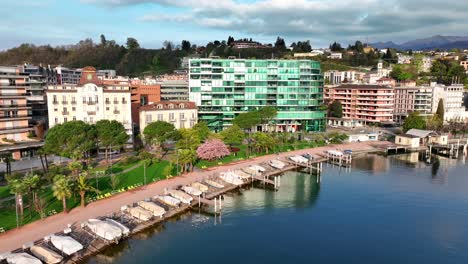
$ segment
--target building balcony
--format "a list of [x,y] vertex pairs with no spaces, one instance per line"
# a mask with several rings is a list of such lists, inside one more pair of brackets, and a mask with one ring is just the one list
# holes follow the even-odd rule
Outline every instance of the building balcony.
[[78,103],[75,101],[71,101],[72,106],[73,105],[76,105]]
[[120,111],[118,110],[114,110],[113,113],[116,114],[120,114]]
[[62,104],[68,104],[68,101],[61,101]]
[[90,115],[96,115],[96,112],[94,111],[88,111],[87,114]]
[[0,121],[7,121],[24,120],[28,120],[32,118],[31,116],[25,115],[19,115],[17,116],[0,116]]
[[12,105],[0,105],[0,109],[3,110],[9,110],[13,109],[13,110],[17,109],[20,110],[24,110],[31,109],[31,107],[24,104],[20,105],[16,104],[16,105],[14,104]]
[[111,102],[109,101],[105,101],[105,104],[111,104]]
[[52,104],[54,105],[58,105],[60,103],[57,101],[53,101]]
[[113,104],[119,104],[119,102],[117,101],[113,101]]
[[86,103],[89,105],[94,105],[98,102],[89,101]]
[[68,115],[70,113],[67,111],[62,111],[62,115]]
[[1,135],[16,133],[28,132],[34,129],[32,127],[24,126],[17,126],[19,127],[4,128],[0,128],[0,135]]
[[124,104],[127,104],[127,101],[123,101],[120,103]]

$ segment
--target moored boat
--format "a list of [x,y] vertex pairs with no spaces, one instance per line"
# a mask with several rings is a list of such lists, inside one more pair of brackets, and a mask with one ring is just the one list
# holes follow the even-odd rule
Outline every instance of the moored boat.
[[249,168],[256,171],[261,173],[266,171],[266,168],[263,167],[259,165],[252,165],[247,168]]
[[183,191],[170,189],[166,191],[168,194],[186,204],[190,204],[193,199],[191,196],[184,192]]
[[236,185],[242,185],[244,182],[235,174],[231,172],[223,172],[220,174],[220,178],[224,181],[231,184]]
[[253,176],[257,176],[261,174],[258,170],[255,170],[249,167],[245,168],[242,168],[241,170],[246,173]]
[[63,259],[64,258],[57,253],[52,250],[49,249],[41,246],[32,246],[30,249],[31,253],[36,257],[45,263],[50,264],[60,263]]
[[159,200],[164,203],[170,206],[174,206],[175,207],[179,206],[181,202],[177,199],[168,195],[164,195],[160,196],[155,196],[154,198]]
[[105,221],[104,221],[97,219],[89,219],[85,224],[90,230],[92,232],[98,236],[106,240],[110,241],[114,241],[121,238],[122,237],[122,233],[121,229]]
[[274,159],[272,161],[271,159],[269,163],[271,167],[278,169],[283,169],[285,167],[285,163],[284,163],[278,160]]
[[293,156],[289,157],[289,159],[296,163],[308,163],[308,159],[302,156],[296,155],[298,156]]
[[42,262],[38,259],[26,253],[10,253],[6,258],[7,262],[10,264],[42,264]]
[[191,184],[192,187],[198,189],[202,192],[207,192],[209,188],[207,188],[209,187],[205,185],[198,182],[195,182]]
[[219,183],[215,181],[209,180],[205,180],[205,183],[215,188],[222,189],[220,188],[224,188],[224,185]]
[[190,186],[183,186],[181,189],[185,192],[191,195],[198,196],[202,194],[202,192],[198,189],[194,188]]
[[108,217],[105,221],[112,225],[116,226],[117,227],[122,231],[122,235],[124,236],[128,236],[130,233],[130,229],[124,225],[117,221],[109,218]]
[[149,220],[153,217],[153,213],[147,210],[146,210],[139,206],[137,206],[129,209],[129,211],[130,215],[137,219],[144,221],[148,221]]
[[241,170],[234,170],[233,173],[237,175],[240,178],[245,180],[246,179],[250,179],[251,177],[252,176],[248,174]]
[[55,248],[56,248],[67,255],[71,255],[83,249],[83,246],[77,241],[71,237],[70,236],[52,235],[51,234],[50,239],[51,243],[53,244]]
[[144,209],[151,212],[154,216],[158,217],[162,217],[165,213],[166,212],[165,209],[160,206],[159,206],[154,203],[145,201],[141,201],[137,203],[139,204],[138,205]]

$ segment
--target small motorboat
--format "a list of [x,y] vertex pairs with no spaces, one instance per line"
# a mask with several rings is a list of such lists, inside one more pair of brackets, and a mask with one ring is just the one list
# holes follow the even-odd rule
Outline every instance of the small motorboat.
[[223,172],[220,174],[220,178],[224,181],[231,184],[236,185],[242,185],[244,182],[235,174],[231,172]]
[[296,163],[299,163],[303,164],[304,163],[308,163],[308,159],[302,156],[296,155],[298,156],[293,156],[289,157],[290,160]]
[[165,213],[166,212],[165,209],[160,206],[159,206],[154,203],[145,201],[141,201],[137,203],[139,204],[138,205],[144,209],[151,212],[154,216],[158,217],[162,217]]
[[88,227],[90,230],[92,232],[98,236],[106,240],[110,241],[114,241],[119,239],[122,237],[122,233],[121,229],[105,221],[104,221],[97,219],[89,219],[88,221],[83,224]]
[[40,246],[32,246],[30,249],[31,253],[36,257],[45,263],[49,264],[53,264],[60,263],[63,259],[63,257],[57,253],[50,249]]
[[38,259],[26,253],[11,253],[7,255],[6,259],[9,264],[42,264],[42,262]]
[[249,167],[245,168],[240,169],[247,174],[250,175],[255,176],[259,176],[261,173],[257,170],[255,170]]
[[105,221],[112,225],[116,226],[117,227],[122,231],[122,235],[124,236],[128,236],[130,233],[130,229],[124,225],[119,222],[109,218],[108,217]]
[[205,185],[198,182],[195,182],[191,184],[192,187],[198,189],[202,192],[207,192],[209,188],[207,188],[209,187]]
[[270,160],[269,164],[270,164],[271,167],[278,169],[283,169],[285,167],[285,163],[282,162],[278,160],[274,159],[275,160]]
[[179,200],[183,203],[186,204],[190,204],[193,199],[191,196],[184,192],[183,191],[170,189],[166,191],[167,193],[168,194],[175,198]]
[[266,170],[265,168],[259,165],[252,165],[247,168],[249,168],[260,173],[265,172]]
[[183,186],[181,189],[185,192],[191,195],[198,196],[199,196],[203,193],[198,189],[190,186]]
[[248,174],[241,170],[234,170],[233,173],[236,174],[239,178],[244,180],[246,179],[250,179],[252,176]]
[[71,237],[70,236],[52,235],[51,234],[50,239],[51,243],[53,244],[55,248],[56,248],[67,255],[71,255],[83,249],[83,246],[77,241]]
[[215,181],[209,180],[205,180],[205,183],[211,186],[212,187],[220,189],[225,187],[224,186],[224,185],[219,183]]
[[149,220],[153,217],[153,213],[139,206],[137,206],[129,209],[129,211],[130,215],[137,219],[144,221],[148,221]]
[[155,196],[154,198],[159,200],[164,203],[170,206],[176,207],[180,205],[181,201],[175,198],[168,195],[163,195],[161,196]]

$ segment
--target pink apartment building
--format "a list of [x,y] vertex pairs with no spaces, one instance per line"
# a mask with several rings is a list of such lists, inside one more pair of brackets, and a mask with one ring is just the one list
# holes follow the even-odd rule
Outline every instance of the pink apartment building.
[[393,87],[373,85],[364,85],[346,84],[335,87],[330,87],[325,90],[325,97],[330,103],[336,100],[341,102],[343,109],[343,120],[350,120],[353,122],[352,126],[380,123],[380,124],[391,123],[393,122],[394,103],[394,92]]

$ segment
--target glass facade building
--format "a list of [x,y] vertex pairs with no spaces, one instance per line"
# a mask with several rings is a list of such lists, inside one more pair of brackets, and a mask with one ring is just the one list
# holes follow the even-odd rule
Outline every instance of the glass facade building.
[[198,107],[200,121],[206,121],[212,130],[219,131],[231,125],[232,119],[239,113],[255,110],[265,106],[271,106],[276,108],[278,112],[277,116],[273,122],[275,126],[275,130],[279,132],[310,131],[325,131],[326,113],[323,109],[323,76],[320,69],[320,63],[312,60],[262,60],[240,59],[209,59],[191,59],[189,63],[189,100],[195,102]]

